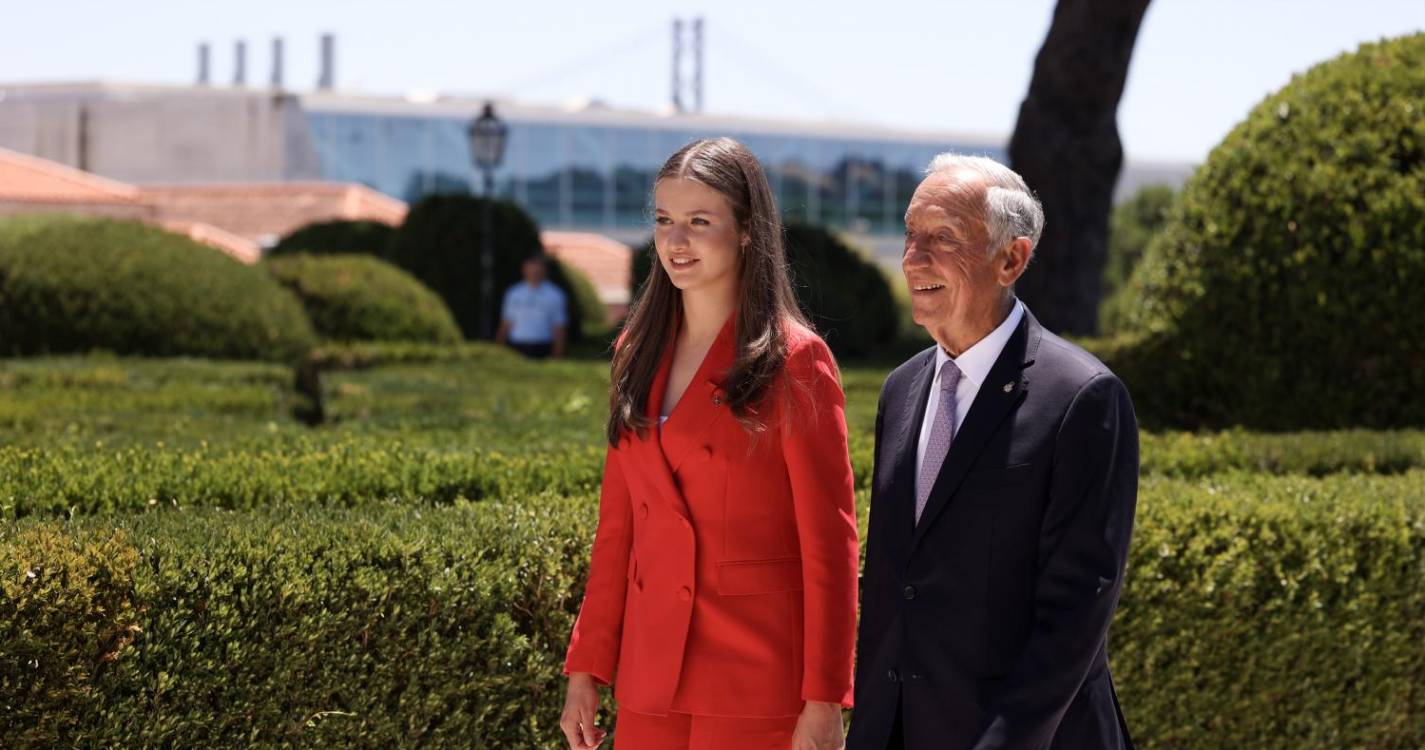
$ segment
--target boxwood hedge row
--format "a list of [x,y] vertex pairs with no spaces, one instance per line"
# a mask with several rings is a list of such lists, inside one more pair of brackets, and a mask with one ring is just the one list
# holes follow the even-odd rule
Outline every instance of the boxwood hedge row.
[[[0,734],[16,747],[66,746],[423,747],[501,748],[555,746],[562,691],[559,664],[578,601],[596,518],[596,499],[589,493],[572,499],[542,496],[436,508],[385,502],[357,508],[279,507],[239,513],[207,509],[0,523]],[[1424,745],[1425,623],[1425,471],[1394,476],[1270,477],[1234,473],[1203,480],[1149,478],[1143,484],[1127,586],[1113,633],[1113,664],[1124,707],[1140,748],[1412,748]]]
[[[586,442],[545,450],[501,452],[479,447],[476,434],[463,437],[413,431],[399,433],[289,435],[214,445],[103,445],[63,442],[40,446],[0,445],[0,518],[142,510],[153,506],[251,508],[282,504],[354,506],[398,497],[425,504],[514,496],[546,490],[568,495],[596,490],[602,473],[603,448]],[[1251,471],[1271,475],[1392,474],[1425,467],[1425,432],[1347,432],[1339,433],[1268,435],[1246,433],[1142,435],[1143,476],[1203,477],[1229,471]],[[872,436],[858,432],[851,435],[851,457],[858,488],[869,487],[872,464]]]

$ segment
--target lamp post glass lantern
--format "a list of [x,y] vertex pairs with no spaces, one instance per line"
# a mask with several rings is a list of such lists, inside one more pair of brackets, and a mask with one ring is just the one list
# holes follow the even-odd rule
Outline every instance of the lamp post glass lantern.
[[483,220],[480,265],[481,310],[479,335],[487,340],[495,336],[492,311],[495,304],[493,282],[493,198],[494,186],[493,173],[502,161],[506,144],[507,126],[495,115],[493,105],[487,101],[480,116],[471,123],[467,130],[473,164],[482,172],[484,185]]
[[493,171],[499,167],[502,162],[506,145],[508,128],[496,115],[492,104],[487,102],[484,106],[481,115],[472,122],[468,128],[469,144],[473,163],[484,175],[486,198],[491,197],[493,189]]

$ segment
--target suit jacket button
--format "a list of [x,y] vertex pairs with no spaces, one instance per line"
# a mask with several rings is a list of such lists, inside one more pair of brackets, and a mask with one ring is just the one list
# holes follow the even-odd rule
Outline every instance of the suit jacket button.
[[911,600],[915,598],[917,593],[916,588],[912,585],[906,585],[903,590],[903,597],[907,600]]
[[679,601],[687,602],[691,600],[691,590],[685,586],[679,589],[678,594]]
[[639,512],[640,518],[645,519],[649,517],[650,512],[647,503],[643,503],[640,505]]
[[712,458],[714,452],[712,446],[706,445],[702,447],[701,452],[703,458],[708,459]]
[[899,682],[899,675],[895,669],[888,670],[888,677],[891,682]]

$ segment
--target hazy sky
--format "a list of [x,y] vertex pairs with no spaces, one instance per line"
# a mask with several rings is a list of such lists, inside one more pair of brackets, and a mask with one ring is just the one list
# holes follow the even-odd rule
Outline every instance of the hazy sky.
[[[213,43],[213,81],[226,84],[233,78],[233,41],[246,38],[249,84],[269,80],[271,37],[285,37],[287,87],[306,90],[316,82],[319,33],[337,34],[337,87],[359,93],[388,94],[428,91],[510,95],[529,102],[557,103],[593,96],[616,106],[662,109],[670,98],[671,18],[702,15],[707,25],[705,100],[708,112],[870,123],[923,130],[1010,134],[1052,11],[1053,0],[817,2],[642,2],[635,0],[564,2],[249,0],[238,2],[8,1],[0,3],[0,82],[104,79],[143,82],[189,83],[195,75],[197,42]],[[1139,35],[1119,118],[1125,146],[1133,158],[1199,161],[1255,103],[1305,68],[1368,41],[1425,30],[1425,0],[1153,0]]]

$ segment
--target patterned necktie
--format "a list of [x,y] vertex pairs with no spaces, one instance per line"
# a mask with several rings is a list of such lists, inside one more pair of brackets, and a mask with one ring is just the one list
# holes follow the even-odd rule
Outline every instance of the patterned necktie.
[[939,399],[929,439],[926,445],[916,487],[915,520],[918,524],[929,499],[929,495],[950,448],[955,428],[954,422],[956,413],[956,388],[963,374],[952,360],[946,360],[941,369]]

